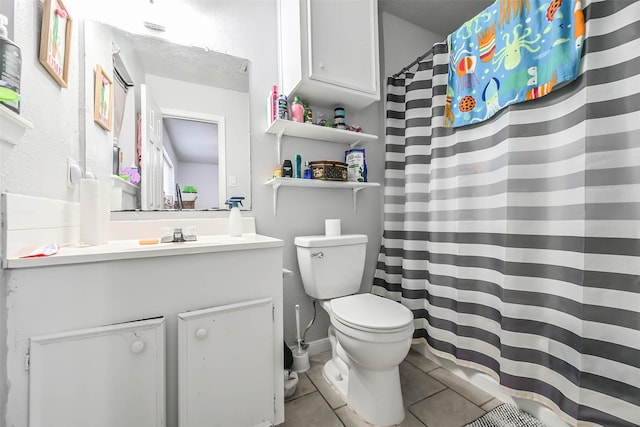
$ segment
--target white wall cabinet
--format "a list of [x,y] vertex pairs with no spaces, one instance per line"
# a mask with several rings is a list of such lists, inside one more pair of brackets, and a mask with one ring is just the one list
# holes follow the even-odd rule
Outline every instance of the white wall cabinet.
[[349,110],[357,111],[380,99],[378,24],[377,2],[369,0],[278,0],[279,27],[281,92],[288,95],[297,94],[312,105],[325,106],[342,106]]
[[[274,362],[272,349],[273,343],[273,307],[271,297],[179,314],[178,332],[179,336],[178,354],[179,372],[179,427],[190,427],[208,426],[215,427],[264,425],[271,420],[274,409],[273,390]],[[236,406],[239,401],[252,403],[243,406],[241,410]]]
[[165,371],[164,318],[151,319],[31,338],[29,361],[29,427],[59,426],[126,427],[156,427],[165,425]]

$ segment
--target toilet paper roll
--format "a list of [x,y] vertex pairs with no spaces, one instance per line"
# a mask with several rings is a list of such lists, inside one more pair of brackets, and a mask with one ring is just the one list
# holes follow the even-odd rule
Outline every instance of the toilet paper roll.
[[98,180],[94,179],[82,179],[80,182],[80,241],[85,244],[92,245],[106,244],[108,240],[108,234],[110,214],[110,187]]
[[326,219],[325,222],[325,235],[328,236],[339,236],[341,233],[341,220],[339,219]]

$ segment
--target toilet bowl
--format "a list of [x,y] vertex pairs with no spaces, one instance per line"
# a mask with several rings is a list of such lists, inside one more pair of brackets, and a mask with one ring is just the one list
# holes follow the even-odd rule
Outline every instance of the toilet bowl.
[[296,238],[295,243],[298,247],[298,260],[305,290],[309,296],[320,300],[320,304],[330,317],[329,337],[332,349],[332,358],[323,366],[323,374],[350,407],[366,421],[376,426],[387,426],[401,423],[405,416],[398,367],[409,351],[414,330],[412,313],[409,309],[394,301],[370,294],[357,294],[364,267],[366,236],[361,235],[339,236],[340,237],[308,236]]
[[[332,358],[324,365],[323,374],[350,406],[367,422],[380,426],[399,424],[405,417],[398,367],[409,351],[414,330],[412,313],[398,303],[370,294],[357,294],[323,302],[322,306],[330,314],[331,326],[330,334],[335,337],[332,341]],[[368,311],[361,311],[356,307],[368,307]]]

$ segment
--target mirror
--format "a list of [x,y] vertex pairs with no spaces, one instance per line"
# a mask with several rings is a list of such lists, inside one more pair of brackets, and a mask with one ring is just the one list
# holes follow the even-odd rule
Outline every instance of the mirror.
[[[105,161],[111,169],[113,187],[112,206],[113,210],[178,210],[181,201],[184,210],[205,210],[226,209],[224,201],[232,196],[245,196],[245,208],[250,208],[250,160],[249,73],[247,60],[198,47],[180,45],[157,37],[131,33],[104,23],[85,21],[85,71],[86,89],[93,86],[93,71],[98,64],[113,77],[113,128],[109,133],[85,119],[87,158],[95,151],[95,158],[107,157],[99,144],[116,145],[110,158],[102,159],[93,168],[103,170]],[[140,177],[139,185],[135,176],[137,171]]]

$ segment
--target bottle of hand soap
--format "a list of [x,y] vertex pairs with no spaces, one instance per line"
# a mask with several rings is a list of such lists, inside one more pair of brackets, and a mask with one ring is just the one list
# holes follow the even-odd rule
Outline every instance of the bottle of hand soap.
[[244,200],[244,197],[232,197],[224,203],[229,206],[230,210],[228,227],[229,229],[229,235],[232,237],[237,237],[242,235],[242,218],[239,206],[242,206],[242,200]]

